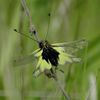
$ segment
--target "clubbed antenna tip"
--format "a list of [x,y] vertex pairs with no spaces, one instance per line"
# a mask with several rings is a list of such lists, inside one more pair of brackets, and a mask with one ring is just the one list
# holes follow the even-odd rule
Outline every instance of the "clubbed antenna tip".
[[15,32],[18,32],[16,31],[18,30],[14,29]]
[[48,16],[51,16],[50,12],[49,14],[48,12]]

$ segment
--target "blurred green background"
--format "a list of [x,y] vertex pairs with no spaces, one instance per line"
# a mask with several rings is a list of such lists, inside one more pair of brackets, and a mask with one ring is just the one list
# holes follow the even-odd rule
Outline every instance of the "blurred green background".
[[[58,72],[58,76],[61,83],[65,88],[65,89],[70,96],[72,100],[100,100],[100,77],[99,79],[100,71],[100,0],[26,0],[27,4],[29,8],[32,18],[32,20],[34,24],[40,38],[44,39],[46,32],[47,34],[48,18],[49,20],[48,14],[50,11],[51,15],[51,19],[49,29],[49,33],[47,37],[47,40],[51,43],[70,41],[76,40],[84,38],[88,41],[88,45],[87,52],[85,49],[79,52],[78,55],[82,58],[83,62],[79,64],[65,65],[60,68],[64,70],[64,74]],[[35,79],[32,75],[35,66],[35,62],[25,65],[23,65],[15,67],[11,62],[12,62],[14,58],[17,58],[21,56],[27,55],[32,52],[39,47],[38,46],[34,41],[33,41],[25,37],[20,35],[13,31],[15,28],[22,31],[23,32],[28,35],[30,35],[29,32],[28,18],[26,17],[24,12],[21,6],[20,0],[0,0],[0,100],[56,100],[65,100],[65,99],[61,92],[55,83],[52,79],[48,79],[46,76],[42,75],[40,77],[36,78]]]

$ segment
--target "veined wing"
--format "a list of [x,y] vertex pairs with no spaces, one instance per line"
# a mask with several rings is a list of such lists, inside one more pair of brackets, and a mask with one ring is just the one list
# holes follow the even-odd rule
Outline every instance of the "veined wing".
[[38,49],[36,50],[30,54],[26,56],[19,58],[14,60],[13,63],[16,67],[17,66],[28,64],[34,62],[35,57],[37,57],[34,55],[40,52],[40,49]]
[[84,48],[85,46],[86,48],[87,42],[85,39],[83,39],[79,40],[70,42],[58,43],[52,44],[52,47],[64,47],[66,51],[66,52],[71,54],[77,52],[79,50]]

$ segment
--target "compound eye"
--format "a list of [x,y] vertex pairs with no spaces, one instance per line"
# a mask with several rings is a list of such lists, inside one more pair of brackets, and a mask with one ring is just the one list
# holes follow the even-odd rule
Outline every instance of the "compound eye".
[[45,41],[46,45],[48,43],[46,39]]

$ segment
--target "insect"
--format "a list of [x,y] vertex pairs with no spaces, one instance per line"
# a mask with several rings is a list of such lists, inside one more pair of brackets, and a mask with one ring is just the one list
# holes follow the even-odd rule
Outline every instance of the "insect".
[[[58,66],[60,65],[64,65],[65,63],[69,63],[80,62],[81,60],[81,59],[74,56],[72,55],[76,52],[86,46],[86,40],[82,39],[80,40],[79,40],[71,42],[59,43],[51,44],[46,40],[39,40],[41,41],[36,40],[38,44],[39,48],[33,52],[33,53],[29,55],[24,58],[18,59],[20,60],[15,60],[15,63],[24,62],[22,61],[26,62],[33,61],[34,58],[38,58],[38,62],[33,73],[34,76],[36,77],[40,75],[42,73],[43,73],[50,78],[53,78],[51,77],[55,78],[56,76],[56,70],[60,69],[59,68]],[[18,31],[16,30],[15,30],[16,32]]]

